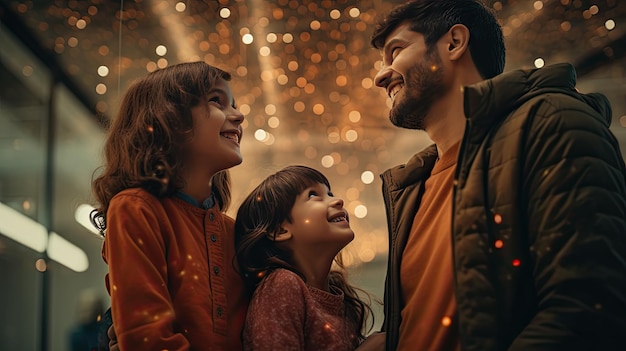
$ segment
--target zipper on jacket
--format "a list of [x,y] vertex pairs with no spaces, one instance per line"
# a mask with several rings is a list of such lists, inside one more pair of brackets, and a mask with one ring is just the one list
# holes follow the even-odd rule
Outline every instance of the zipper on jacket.
[[456,214],[456,199],[457,189],[459,185],[459,177],[463,158],[469,138],[471,127],[471,122],[469,118],[466,118],[466,125],[463,138],[460,146],[454,178],[452,191],[453,191],[451,231],[451,236],[452,254],[453,266],[454,288],[456,304],[457,324],[457,330],[459,334],[459,344],[462,351],[464,348],[464,341],[466,338],[461,327],[460,315],[458,307],[458,289],[457,276],[456,255],[455,234],[455,230],[454,226]]
[[[385,344],[387,349],[394,349],[397,345],[397,341],[394,346],[391,344],[392,340],[396,340],[398,339],[399,335],[396,336],[395,325],[400,323],[395,323],[396,316],[392,312],[399,309],[399,306],[396,306],[397,302],[395,298],[390,298],[389,296],[394,289],[390,289],[393,282],[397,281],[392,267],[393,258],[392,254],[396,251],[393,247],[394,242],[393,238],[395,234],[392,229],[392,220],[391,216],[393,212],[391,205],[391,200],[387,185],[388,181],[383,173],[381,176],[383,193],[383,197],[385,204],[387,223],[389,238],[389,248],[387,270],[387,276],[385,282],[384,298],[389,301],[384,301],[384,310],[385,314],[383,324],[383,329],[387,334]],[[387,303],[391,301],[394,306],[389,307]]]

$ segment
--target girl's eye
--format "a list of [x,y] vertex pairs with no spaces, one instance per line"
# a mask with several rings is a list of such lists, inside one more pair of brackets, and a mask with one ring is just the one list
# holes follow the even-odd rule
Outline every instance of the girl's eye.
[[317,192],[313,191],[309,191],[308,196],[309,198],[313,197],[318,196]]
[[217,103],[217,104],[221,106],[221,101],[219,96],[216,96],[209,98],[209,102]]

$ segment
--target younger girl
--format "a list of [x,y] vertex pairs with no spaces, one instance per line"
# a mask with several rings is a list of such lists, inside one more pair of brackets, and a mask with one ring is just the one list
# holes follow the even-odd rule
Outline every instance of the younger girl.
[[316,170],[303,166],[290,166],[268,177],[243,201],[236,218],[235,230],[238,264],[245,281],[254,293],[249,308],[243,335],[244,350],[354,350],[364,338],[363,331],[366,318],[371,312],[369,306],[362,302],[339,270],[331,270],[334,260],[341,269],[341,260],[335,260],[341,249],[354,239],[354,234],[350,227],[348,214],[343,207],[343,200],[334,196],[330,191],[330,185],[326,177]]
[[175,65],[154,72],[133,84],[124,96],[119,113],[109,129],[104,151],[106,163],[103,173],[93,183],[94,194],[99,203],[94,220],[106,234],[102,254],[109,267],[106,285],[111,296],[112,314],[120,350],[241,350],[240,336],[247,304],[242,281],[231,265],[234,258],[233,220],[223,214],[230,200],[230,182],[225,170],[241,163],[240,144],[243,116],[235,107],[229,84],[230,74],[202,62]]

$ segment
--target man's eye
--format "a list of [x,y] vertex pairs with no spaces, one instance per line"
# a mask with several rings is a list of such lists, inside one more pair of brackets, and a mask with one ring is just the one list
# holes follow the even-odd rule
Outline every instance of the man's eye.
[[397,48],[392,49],[391,54],[391,58],[393,59],[397,58],[396,57],[399,53],[401,49],[400,47],[395,47]]

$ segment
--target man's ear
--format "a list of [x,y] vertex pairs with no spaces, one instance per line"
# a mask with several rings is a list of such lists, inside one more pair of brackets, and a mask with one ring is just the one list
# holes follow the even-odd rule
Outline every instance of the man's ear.
[[272,233],[268,233],[267,235],[269,239],[276,242],[280,242],[290,240],[292,237],[292,233],[287,229],[286,229],[282,226],[281,226],[278,232],[274,234]]
[[456,24],[451,27],[446,36],[448,47],[447,45],[448,56],[451,61],[459,60],[467,51],[469,47],[470,34],[469,30],[465,25],[461,24]]

